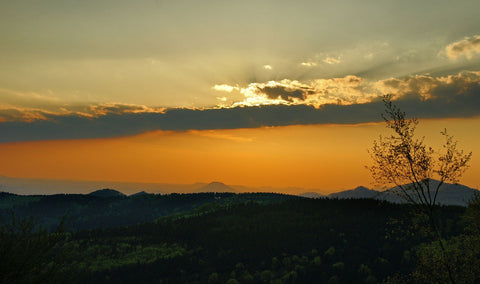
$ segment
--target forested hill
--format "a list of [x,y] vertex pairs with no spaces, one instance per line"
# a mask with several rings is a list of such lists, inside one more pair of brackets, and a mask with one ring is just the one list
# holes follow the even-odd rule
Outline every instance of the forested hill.
[[180,213],[194,209],[206,210],[217,205],[228,205],[249,202],[264,204],[270,204],[286,200],[302,198],[296,196],[271,193],[245,193],[241,194],[229,193],[216,193],[210,192],[190,194],[170,194],[166,195],[148,194],[138,194],[127,196],[117,191],[110,189],[103,189],[87,194],[26,195],[26,196],[0,192],[0,216],[7,217],[13,211],[18,218],[33,216],[38,225],[45,228],[51,229],[58,225],[63,217],[67,230],[81,230],[97,228],[125,226],[154,221],[160,217]]
[[[17,214],[39,214],[43,210],[48,210],[38,219],[44,222],[55,219],[70,211],[65,225],[78,229],[83,227],[96,229],[65,232],[61,229],[49,234],[36,231],[30,224],[18,217],[0,227],[0,259],[0,276],[10,276],[8,283],[248,283],[382,283],[392,277],[395,281],[386,283],[432,283],[419,277],[444,279],[444,269],[438,262],[439,253],[432,239],[422,215],[411,205],[397,204],[371,199],[310,199],[285,195],[262,193],[249,194],[215,193],[156,195],[142,194],[130,197],[122,196],[110,191],[104,191],[109,197],[89,195],[20,196],[0,193],[2,213],[7,214],[9,201]],[[452,248],[452,265],[459,269],[457,275],[470,280],[457,283],[475,283],[480,267],[479,225],[471,226],[479,221],[477,207],[439,206],[436,210],[439,229]],[[404,276],[411,277],[410,281],[404,281]],[[113,227],[127,223],[131,225]]]
[[[69,234],[60,254],[66,257],[59,273],[74,277],[84,283],[328,283],[380,283],[395,273],[412,271],[413,265],[412,248],[422,242],[429,241],[428,237],[411,233],[411,228],[418,224],[411,219],[410,206],[372,200],[361,200],[297,199],[265,205],[252,202],[232,204],[228,206],[219,206],[206,211],[195,211],[159,219],[155,222],[119,228],[109,228],[85,231]],[[462,231],[459,220],[465,208],[457,207],[441,207],[439,212],[442,221],[441,228],[445,236],[454,236]]]

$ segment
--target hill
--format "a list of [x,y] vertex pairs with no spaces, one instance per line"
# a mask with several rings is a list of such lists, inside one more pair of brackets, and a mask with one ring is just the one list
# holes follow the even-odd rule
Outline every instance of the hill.
[[88,195],[100,197],[125,197],[126,195],[116,190],[106,188],[106,189],[97,190],[90,193]]
[[[197,211],[158,219],[154,222],[119,228],[105,228],[72,234],[65,248],[65,256],[69,258],[61,270],[80,279],[80,283],[230,283],[382,283],[389,275],[410,269],[412,261],[405,257],[409,250],[421,243],[425,239],[405,238],[405,230],[411,228],[413,222],[408,213],[411,207],[372,199],[355,200],[347,199],[315,199],[297,198],[267,205],[250,202],[212,208],[207,211]],[[459,218],[464,210],[459,207],[441,207],[440,211],[447,225],[442,226],[443,235],[447,237],[461,233]],[[219,194],[208,193],[193,196],[209,195],[214,196]],[[392,218],[402,222],[393,223]]]
[[[328,195],[329,198],[348,199],[355,199],[370,198],[387,201],[395,203],[404,203],[405,201],[394,192],[400,191],[396,186],[385,191],[379,191],[366,188],[366,187],[361,186],[354,189],[333,193]],[[441,205],[446,205],[467,206],[469,200],[474,196],[475,192],[480,192],[480,191],[460,184],[456,184],[444,183],[440,188],[437,198],[437,203]],[[434,189],[440,182],[436,180],[430,180],[430,188]],[[409,187],[411,185],[405,185],[405,187]]]
[[[444,183],[440,188],[437,198],[437,203],[443,205],[451,205],[466,206],[469,200],[474,196],[475,192],[480,192],[479,190],[468,187],[460,184],[456,184]],[[399,188],[394,187],[386,191],[381,192],[377,199],[384,200],[396,203],[404,202],[395,192],[399,191]],[[432,190],[438,186],[439,181],[435,180],[430,180],[430,187]],[[410,185],[406,185],[407,187]]]
[[12,210],[19,218],[34,216],[39,225],[50,229],[54,228],[64,216],[68,216],[65,223],[68,230],[80,230],[133,225],[146,222],[151,222],[163,216],[183,214],[188,211],[199,209],[208,211],[212,208],[242,203],[272,204],[292,199],[298,199],[298,196],[268,193],[245,193],[241,194],[231,193],[214,193],[210,192],[189,194],[167,194],[163,195],[151,194],[138,194],[126,197],[123,193],[110,189],[103,189],[87,194],[66,194],[25,196],[6,193],[0,193],[0,220],[2,217],[9,218]]
[[322,194],[320,194],[316,192],[306,192],[304,193],[299,194],[297,195],[302,197],[309,198],[314,198],[312,199],[321,198],[325,198],[326,196]]
[[219,182],[212,182],[208,184],[195,191],[199,193],[204,192],[232,192],[230,193],[236,192],[236,190],[228,186],[223,183]]
[[348,199],[353,199],[370,198],[374,198],[379,195],[379,191],[372,190],[362,186],[360,186],[356,188],[351,190],[341,191],[343,192],[333,193],[328,195],[329,198]]

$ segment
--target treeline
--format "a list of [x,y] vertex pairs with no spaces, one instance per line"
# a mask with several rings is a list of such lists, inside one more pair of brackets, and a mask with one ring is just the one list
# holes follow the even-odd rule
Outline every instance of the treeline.
[[89,194],[63,194],[36,196],[24,196],[0,192],[0,218],[8,218],[12,211],[20,218],[27,218],[34,215],[37,225],[52,231],[61,219],[65,217],[66,230],[75,231],[98,228],[128,226],[147,222],[151,222],[160,217],[189,211],[206,204],[212,203],[223,205],[253,201],[265,204],[279,202],[284,200],[300,198],[292,195],[265,193],[247,193],[243,194],[227,193],[168,194],[167,195],[145,194],[130,196],[115,195],[111,196],[101,196]]
[[[38,272],[38,267],[51,267],[43,273],[56,281],[87,283],[376,283],[388,282],[392,283],[421,282],[442,283],[443,276],[436,244],[431,242],[431,236],[423,216],[415,213],[415,207],[373,200],[288,199],[277,202],[259,202],[252,200],[241,202],[209,202],[190,211],[162,217],[153,222],[121,227],[67,232],[58,231],[49,236],[55,236],[56,243],[43,258],[37,261],[37,275],[43,275]],[[437,208],[442,233],[448,240],[453,255],[458,264],[457,274],[466,273],[462,263],[477,264],[480,254],[478,231],[480,227],[470,220],[478,217],[478,208],[446,206]],[[479,273],[470,266],[470,280],[474,281]],[[460,255],[465,248],[469,248],[467,259]]]

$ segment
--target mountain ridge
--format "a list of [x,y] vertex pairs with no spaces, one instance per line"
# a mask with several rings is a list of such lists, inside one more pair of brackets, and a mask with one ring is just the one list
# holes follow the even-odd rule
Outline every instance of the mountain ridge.
[[330,198],[341,198],[339,199],[346,198],[373,198],[379,194],[381,192],[374,190],[373,190],[363,186],[358,186],[357,188],[349,190],[347,190],[335,193],[332,193],[327,196]]
[[[327,198],[348,199],[355,199],[370,198],[388,201],[394,203],[407,203],[400,196],[395,193],[398,189],[396,186],[383,191],[374,190],[363,186],[358,187],[350,190],[346,190],[330,194],[326,196]],[[467,206],[470,199],[474,196],[475,192],[480,193],[479,190],[460,184],[443,183],[439,190],[437,198],[437,205],[448,205]],[[439,181],[431,179],[429,187],[434,188],[438,185]],[[298,195],[301,196],[311,198],[317,198],[304,195]],[[316,193],[308,193],[311,195]],[[404,185],[409,187],[409,184]]]

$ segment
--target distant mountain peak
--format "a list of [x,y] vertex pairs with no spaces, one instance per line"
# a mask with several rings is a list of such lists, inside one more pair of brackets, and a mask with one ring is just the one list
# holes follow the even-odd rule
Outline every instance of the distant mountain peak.
[[197,190],[197,192],[235,192],[237,191],[221,182],[215,181],[212,182],[204,186]]
[[368,188],[363,186],[359,186],[354,189],[352,190],[355,191],[359,192],[362,191],[370,191],[372,190]]
[[88,195],[100,197],[120,197],[127,196],[121,192],[118,191],[113,189],[105,188],[106,189],[102,189],[94,191],[88,194]]
[[[467,206],[469,200],[474,196],[475,192],[480,192],[476,189],[460,184],[443,183],[438,192],[438,195],[436,200],[437,204],[450,205]],[[393,187],[383,192],[379,199],[386,200],[392,202],[401,203],[406,201],[400,196],[403,194],[397,194],[400,188],[396,187]],[[440,181],[434,179],[430,179],[430,190],[432,194]],[[411,184],[402,185],[406,188],[411,188]]]
[[[384,191],[377,191],[361,186],[356,188],[327,195],[330,198],[346,199],[371,198],[397,203],[402,203],[406,201],[398,194],[398,187],[393,187]],[[438,193],[437,200],[437,204],[450,205],[466,206],[469,200],[471,199],[475,192],[479,192],[478,190],[459,184],[444,183]],[[431,190],[433,191],[439,183],[439,180],[430,179],[429,181]],[[406,184],[402,186],[407,188],[411,186],[411,184]]]
[[333,198],[341,198],[339,199],[348,198],[373,198],[380,193],[376,191],[363,186],[358,186],[357,188],[350,190],[343,191],[335,193],[329,194],[328,197]]

